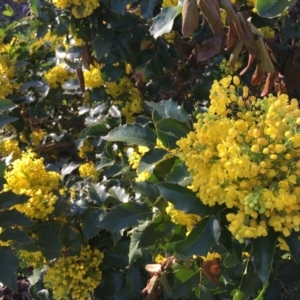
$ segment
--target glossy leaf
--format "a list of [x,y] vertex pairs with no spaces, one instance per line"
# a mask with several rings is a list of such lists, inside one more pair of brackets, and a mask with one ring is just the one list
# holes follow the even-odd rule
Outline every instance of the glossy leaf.
[[141,181],[143,182],[132,182],[132,186],[135,192],[139,193],[143,195],[147,198],[153,203],[157,201],[157,200],[160,195],[160,193],[157,187],[153,184],[146,181]]
[[0,212],[0,227],[8,227],[18,225],[28,226],[33,224],[34,222],[28,218],[23,214],[14,209],[10,210]]
[[257,0],[256,3],[256,7],[257,13],[263,17],[270,18],[276,17],[277,16],[283,13],[283,11],[295,4],[298,0]]
[[112,45],[114,40],[114,36],[113,31],[104,27],[102,28],[100,28],[98,32],[94,38],[92,42],[92,45],[96,55],[96,58],[99,60],[108,52]]
[[16,118],[5,115],[0,114],[0,128],[1,128],[6,125],[10,123],[14,122],[18,120],[18,118]]
[[300,257],[299,253],[300,245],[299,234],[296,232],[292,231],[290,235],[290,236],[284,238],[286,242],[289,247],[291,255],[295,261],[300,261]]
[[10,191],[6,192],[4,192],[0,193],[0,209],[6,209],[11,207],[17,204],[22,204],[28,201],[29,197],[25,195],[17,195]]
[[166,154],[168,154],[168,152],[164,149],[158,148],[154,148],[156,149],[151,150],[143,155],[140,161],[138,168],[138,173],[140,173],[144,171],[149,171],[153,169],[154,165],[163,159]]
[[142,0],[141,3],[141,12],[143,17],[146,18],[151,18],[153,15],[154,6],[157,4],[157,0]]
[[70,256],[77,255],[79,254],[81,249],[82,237],[78,229],[69,224],[67,224],[62,227],[60,234],[61,240],[64,247],[66,247],[67,251],[68,251]]
[[124,203],[116,207],[105,216],[100,222],[98,226],[105,229],[113,231],[118,231],[131,226],[134,226],[147,219],[151,218],[152,214],[151,208],[150,210],[145,203],[131,202],[127,202],[129,203]]
[[83,227],[83,232],[84,236],[87,240],[92,238],[97,235],[100,229],[98,226],[101,218],[101,212],[97,210],[94,210],[88,214],[84,222]]
[[18,259],[10,248],[5,246],[0,246],[0,267],[1,265],[0,272],[0,282],[5,285],[11,288],[12,290],[17,291],[16,280],[17,277]]
[[[256,292],[262,288],[262,284],[253,264],[251,261],[248,261],[245,272],[240,285],[240,291],[243,292],[239,294],[243,295],[244,294],[249,297],[253,296]],[[237,298],[237,300],[242,299],[244,298]]]
[[126,143],[130,145],[137,145],[149,147],[151,149],[155,147],[156,143],[156,137],[157,137],[154,131],[150,129],[146,124],[145,126],[135,123],[133,124],[128,124],[117,128],[109,132],[109,134],[103,137],[103,139],[114,142],[118,141]]
[[213,217],[211,218],[206,218],[197,223],[191,233],[187,237],[183,242],[179,242],[175,245],[175,249],[177,253],[185,256],[198,255],[202,255],[206,256],[213,244],[217,243],[220,235],[221,229],[218,218]]
[[27,234],[22,230],[17,228],[6,228],[0,235],[0,240],[6,242],[4,241],[9,241],[11,240],[16,241],[20,243],[28,243],[32,242],[31,238],[29,238]]
[[0,98],[0,110],[4,111],[8,111],[17,106],[10,100]]

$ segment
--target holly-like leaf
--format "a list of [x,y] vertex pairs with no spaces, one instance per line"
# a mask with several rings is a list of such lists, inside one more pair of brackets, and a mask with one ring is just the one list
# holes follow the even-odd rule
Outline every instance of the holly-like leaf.
[[90,239],[97,235],[100,230],[100,228],[98,227],[101,217],[101,212],[97,210],[94,210],[88,214],[84,222],[83,229],[83,233],[86,239]]
[[11,240],[16,241],[20,243],[28,243],[32,242],[32,241],[24,231],[17,228],[6,228],[0,235],[0,240],[3,241],[9,241]]
[[129,195],[125,190],[125,189],[120,187],[114,186],[109,191],[111,196],[116,199],[120,201],[121,203],[125,203],[129,201]]
[[245,295],[246,296],[251,297],[255,293],[261,288],[262,284],[257,272],[255,271],[255,267],[251,261],[248,261],[247,266],[242,279],[241,281],[240,288],[241,293],[239,294],[243,296],[243,298],[234,298],[237,300],[242,299],[246,299]]
[[105,27],[101,27],[98,31],[96,36],[94,37],[92,41],[92,45],[96,55],[96,58],[99,60],[108,52],[113,43],[114,39],[114,34],[112,30]]
[[180,14],[182,10],[182,6],[176,6],[172,7],[166,7],[162,8],[161,12],[153,19],[153,23],[150,29],[150,33],[152,34],[155,39],[162,35],[166,33],[169,33],[172,29],[175,18]]
[[148,171],[154,168],[153,167],[153,166],[164,158],[164,157],[168,152],[164,149],[158,148],[156,148],[144,154],[142,157],[138,167],[138,173],[140,173],[144,171]]
[[181,210],[188,214],[197,214],[202,217],[208,216],[216,211],[216,208],[212,208],[203,204],[194,192],[187,188],[171,183],[160,183],[155,185],[159,190],[166,201],[171,202],[177,210]]
[[71,173],[78,168],[81,164],[82,163],[75,163],[73,162],[69,164],[64,166],[61,171],[61,175],[63,176],[67,175]]
[[17,291],[16,280],[17,277],[18,259],[10,248],[5,246],[0,246],[0,267],[1,265],[0,272],[0,282],[6,286],[10,287],[12,290]]
[[4,192],[0,193],[0,209],[6,209],[11,207],[17,204],[22,204],[26,202],[29,198],[28,196],[24,195],[17,195],[10,191],[6,192]]
[[142,256],[142,250],[140,246],[139,248],[139,243],[141,235],[142,235],[143,231],[147,225],[147,222],[144,223],[139,226],[134,228],[131,235],[129,249],[129,255],[128,253],[129,259],[129,264],[131,264],[140,257]]
[[292,231],[290,235],[291,236],[285,237],[285,240],[289,247],[291,255],[295,261],[300,261],[299,250],[300,252],[300,244],[299,235],[297,232],[293,231]]
[[157,0],[142,0],[141,3],[141,11],[143,18],[151,18],[153,16],[153,12],[154,8],[157,3]]
[[45,258],[48,260],[54,259],[59,257],[61,253],[62,244],[60,240],[60,234],[61,226],[59,223],[51,221],[47,221],[49,222],[44,222],[41,226],[38,231],[38,244]]
[[64,247],[66,247],[69,252],[70,257],[71,256],[80,254],[82,239],[80,232],[70,224],[65,224],[62,228],[60,234],[61,240]]
[[100,222],[98,226],[105,229],[113,231],[118,231],[128,227],[137,225],[141,222],[152,217],[152,211],[145,203],[141,203],[135,202],[136,203],[128,202],[129,203],[124,203],[116,207],[103,218]]
[[8,111],[15,107],[16,105],[10,100],[0,98],[0,110],[4,111]]
[[118,141],[126,143],[130,145],[136,145],[145,146],[151,149],[155,147],[156,143],[156,137],[157,139],[156,133],[152,130],[146,125],[145,126],[135,123],[133,124],[128,124],[117,128],[113,130],[107,135],[103,137],[103,139],[114,142]]
[[159,191],[155,185],[149,182],[145,181],[141,182],[132,182],[132,188],[133,188],[135,192],[139,193],[144,196],[148,198],[152,203],[156,202],[159,196],[160,196],[160,192]]
[[25,216],[25,215],[14,209],[13,210],[9,210],[1,212],[0,213],[0,227],[7,227],[19,225],[28,226],[33,224],[34,222]]
[[197,255],[202,255],[206,256],[208,252],[213,244],[217,243],[220,235],[221,229],[219,221],[215,216],[211,218],[205,218],[196,224],[195,227],[185,240],[177,243],[175,246],[176,253],[186,256]]
[[111,0],[111,10],[116,13],[118,14],[122,14],[122,16],[125,12],[126,5],[128,4],[128,0]]
[[297,0],[257,0],[256,3],[256,8],[257,12],[260,16],[268,18],[272,18],[277,16],[284,12],[283,11],[296,4]]
[[0,128],[1,128],[6,125],[10,123],[14,122],[18,120],[18,118],[16,118],[5,115],[0,114]]
[[98,205],[100,206],[104,204],[107,204],[109,196],[109,193],[106,192],[106,188],[105,186],[98,183],[99,184],[90,184],[88,188],[89,194],[89,196],[91,199],[93,201]]
[[131,65],[136,66],[138,57],[139,47],[138,45],[133,38],[131,34],[127,33],[124,33],[117,35],[115,41],[116,45],[118,48],[118,52],[124,61],[128,61]]
[[267,236],[265,237],[260,237],[252,240],[252,247],[253,245],[252,255],[253,263],[260,279],[264,285],[268,280],[269,276],[272,266],[273,259],[275,248],[275,246],[278,236],[275,232],[269,231]]
[[139,269],[139,267],[134,265],[131,265],[129,269],[126,272],[125,276],[126,294],[127,295],[129,299],[140,299],[140,293],[142,289],[142,284],[141,275]]

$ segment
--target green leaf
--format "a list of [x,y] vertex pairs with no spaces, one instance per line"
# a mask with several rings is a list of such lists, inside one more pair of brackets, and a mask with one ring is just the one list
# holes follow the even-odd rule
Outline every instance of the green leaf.
[[6,4],[5,5],[5,10],[1,13],[4,15],[8,17],[10,17],[14,15],[14,12],[10,5]]
[[198,255],[202,255],[206,256],[208,252],[213,244],[217,243],[220,235],[221,229],[219,221],[215,216],[211,218],[205,218],[196,224],[194,229],[192,231],[187,237],[186,240],[179,242],[175,245],[175,249],[177,253],[185,256]]
[[70,224],[65,224],[62,228],[60,234],[61,239],[63,246],[67,248],[70,256],[77,255],[80,253],[81,248],[82,238],[80,232]]
[[153,203],[155,203],[160,195],[160,193],[156,186],[153,184],[149,182],[145,181],[141,182],[132,182],[132,188],[133,188],[135,192],[139,193],[147,198]]
[[117,14],[121,14],[124,15],[126,6],[128,4],[128,0],[111,0],[111,11],[117,13]]
[[66,57],[69,61],[70,60],[80,59],[82,55],[82,47],[74,46],[70,46],[68,49],[68,51]]
[[90,199],[98,205],[100,206],[104,204],[108,204],[109,197],[109,193],[106,192],[106,188],[105,186],[98,183],[99,184],[90,184],[88,188],[89,195]]
[[154,8],[157,3],[157,0],[142,0],[141,3],[141,13],[144,19],[145,18],[151,18],[153,16],[153,12]]
[[119,54],[123,60],[129,62],[131,65],[136,66],[137,62],[138,54],[139,50],[139,46],[135,41],[130,33],[123,33],[116,36],[115,42]]
[[68,175],[78,168],[81,164],[82,163],[76,163],[72,162],[69,164],[64,166],[61,171],[61,175],[63,176]]
[[144,203],[140,203],[136,202],[135,203],[129,202],[128,203],[124,203],[116,207],[103,218],[100,222],[98,226],[105,229],[113,231],[118,231],[128,227],[138,225],[141,221],[145,221],[147,219],[151,218],[152,212],[150,208]]
[[284,259],[282,260],[276,264],[276,267],[274,273],[274,277],[278,279],[283,284],[290,286],[294,284],[299,284],[300,272],[299,263],[296,263],[294,260]]
[[142,256],[142,250],[139,246],[140,238],[143,232],[143,231],[147,225],[147,222],[144,222],[146,223],[139,225],[141,226],[136,227],[132,230],[131,239],[130,237],[129,254],[128,253],[129,260],[129,264],[131,264],[135,261]]
[[[252,262],[248,261],[245,272],[240,285],[240,291],[241,291],[240,295],[242,295],[242,293],[246,294],[246,296],[250,297],[257,293],[262,286],[261,280],[260,279],[258,275]],[[244,298],[237,298],[238,299],[240,300]]]
[[113,186],[109,191],[109,192],[111,196],[112,197],[118,200],[122,203],[126,203],[128,202],[130,198],[129,194],[124,190],[126,189],[117,186]]
[[269,231],[267,237],[260,237],[252,240],[252,255],[251,253],[253,263],[260,279],[264,285],[268,280],[272,265],[276,242],[279,235],[272,231]]
[[144,171],[152,171],[153,168],[156,163],[162,160],[167,153],[169,152],[164,149],[158,148],[154,148],[156,149],[151,150],[143,155],[139,164],[138,169],[138,173],[140,173]]
[[32,242],[31,238],[29,238],[27,234],[23,231],[17,228],[6,228],[0,235],[0,240],[6,242],[4,241],[9,241],[11,240],[16,241],[20,243],[28,243]]
[[4,111],[8,111],[13,108],[17,106],[10,100],[0,98],[0,110]]
[[101,212],[97,210],[94,210],[88,214],[84,222],[83,227],[83,232],[84,236],[87,240],[92,238],[97,235],[100,230],[100,228],[98,227],[101,217]]
[[128,299],[140,299],[140,293],[143,288],[142,284],[141,275],[139,269],[139,267],[134,265],[130,265],[130,268],[126,271],[125,276],[126,296],[127,294]]
[[14,122],[18,120],[18,118],[16,118],[5,115],[0,114],[0,128],[1,128],[6,125],[10,123]]
[[37,233],[38,233],[38,244],[44,256],[47,260],[49,260],[60,257],[62,245],[60,239],[60,235],[61,225],[58,223],[52,221],[48,221],[43,223],[42,223]]
[[39,15],[40,6],[41,6],[40,0],[29,0],[30,6],[31,9],[34,15],[37,16]]
[[150,29],[151,36],[152,35],[153,35],[155,39],[162,35],[166,33],[168,33],[172,30],[174,21],[176,17],[180,14],[182,10],[182,6],[178,6],[174,7],[166,7],[162,8],[162,11],[153,19],[153,23]]
[[292,256],[295,261],[299,261],[300,260],[299,253],[300,246],[299,233],[292,231],[290,236],[284,238],[289,247],[291,256]]
[[277,16],[281,14],[285,10],[291,6],[296,4],[297,0],[257,0],[256,3],[256,8],[257,12],[260,16],[268,18],[272,18]]
[[1,212],[0,213],[0,227],[7,227],[19,225],[28,226],[33,224],[34,222],[28,218],[23,214],[19,212],[15,209],[11,210],[9,210]]
[[99,60],[108,52],[112,45],[114,40],[114,32],[110,29],[105,28],[107,27],[102,27],[102,29],[101,27],[94,38],[93,37],[92,43],[93,49],[95,52],[97,60]]
[[175,166],[171,174],[168,176],[167,181],[168,183],[172,183],[181,185],[182,186],[186,186],[190,184],[192,180],[192,179],[189,172],[188,173],[187,166],[183,163],[181,163],[177,166]]
[[118,141],[126,143],[130,145],[136,145],[145,146],[151,149],[155,147],[156,145],[156,137],[157,139],[156,133],[152,130],[146,125],[142,125],[135,123],[133,124],[128,124],[117,128],[113,130],[107,135],[103,137],[103,139],[114,142]]
[[0,272],[0,282],[4,285],[9,287],[16,292],[17,290],[16,281],[17,277],[18,259],[10,248],[5,246],[0,246],[0,267],[1,265]]
[[104,135],[108,133],[108,129],[107,129],[106,125],[102,124],[97,124],[99,125],[92,126],[87,128],[87,130],[84,135],[84,136],[88,137],[89,136],[100,136]]
[[185,122],[187,126],[191,127],[190,126],[190,118],[188,114],[184,109],[183,106],[180,106],[171,99],[167,100],[165,100],[158,102],[160,103],[150,102],[146,102],[147,106],[151,107],[156,113],[156,118],[155,116],[156,121],[164,119],[169,119],[169,118],[178,120],[180,122]]
[[35,269],[32,271],[32,275],[27,278],[31,285],[35,285],[41,278],[42,280],[42,275],[44,274],[40,271]]
[[26,202],[29,198],[28,196],[22,195],[17,195],[10,191],[6,192],[4,192],[0,193],[0,209],[6,209],[11,207],[17,204],[22,204]]
[[168,183],[160,183],[155,185],[159,190],[166,201],[171,202],[177,210],[181,210],[188,214],[196,214],[202,217],[208,216],[216,211],[216,208],[212,208],[203,204],[200,199],[196,195],[196,193],[185,187],[179,186],[178,184]]
[[196,292],[196,294],[199,300],[212,300],[216,299],[214,297],[208,288],[203,285],[200,285],[200,287],[197,287]]

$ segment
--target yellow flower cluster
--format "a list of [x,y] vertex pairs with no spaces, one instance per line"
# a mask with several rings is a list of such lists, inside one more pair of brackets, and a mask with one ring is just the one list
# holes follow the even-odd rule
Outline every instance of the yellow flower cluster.
[[100,6],[99,0],[53,0],[53,2],[58,8],[63,9],[72,7],[72,13],[75,17],[76,18],[83,18],[88,16],[92,14],[95,9]]
[[[0,247],[3,246],[9,246],[9,243],[8,242],[4,242],[0,240]],[[3,230],[0,226],[0,235],[3,231]]]
[[41,251],[37,251],[31,252],[24,250],[19,250],[17,253],[17,255],[20,260],[20,266],[25,268],[26,267],[31,267],[34,269],[40,270],[41,269],[46,265],[46,260],[43,256]]
[[88,141],[90,140],[85,139],[83,143],[78,149],[79,150],[78,155],[81,158],[86,158],[86,153],[94,151],[94,146]]
[[70,72],[60,65],[57,65],[46,72],[44,75],[46,81],[52,89],[53,88],[58,88],[69,79],[71,78],[71,76]]
[[[7,182],[4,186],[4,191],[8,191],[10,190],[16,194],[30,196],[29,200],[23,204],[20,204],[13,206],[19,211],[23,213],[31,219],[46,220],[48,219],[48,215],[52,213],[54,209],[54,206],[58,198],[52,191],[54,189],[58,190],[60,181],[60,176],[57,172],[46,171],[42,158],[35,158],[35,154],[31,152],[23,154],[21,158],[14,161],[5,173],[5,178]],[[64,190],[59,190],[59,191],[63,196]]]
[[178,0],[163,0],[162,7],[164,7],[177,6],[178,4]]
[[189,133],[187,137],[178,141],[178,145],[182,151],[180,155],[185,162],[193,178],[192,188],[204,204],[211,206],[224,204],[233,211],[226,216],[230,224],[228,229],[237,240],[243,242],[245,238],[252,238],[268,235],[268,226],[288,237],[292,230],[296,231],[300,230],[300,126],[300,112],[297,99],[292,99],[289,103],[288,96],[283,94],[276,96],[270,95],[261,100],[248,96],[249,88],[241,87],[239,78],[229,76],[214,82],[210,94],[211,105],[207,113],[198,115],[198,121],[195,125],[195,130]]
[[200,220],[201,219],[200,216],[193,214],[186,214],[184,211],[178,210],[175,209],[173,204],[169,202],[168,201],[168,206],[166,209],[167,214],[171,217],[171,221],[176,224],[179,224],[187,227],[187,231],[186,235],[189,235],[192,230],[193,229],[195,224],[197,224]]
[[95,182],[97,181],[99,174],[99,172],[97,171],[95,166],[93,162],[91,161],[89,162],[84,164],[79,167],[79,173],[81,177],[89,177]]
[[103,80],[101,76],[100,68],[101,66],[100,64],[90,65],[90,70],[85,70],[84,73],[84,79],[86,88],[97,88],[101,87],[104,81]]
[[225,58],[223,58],[219,66],[223,77],[228,75],[232,75],[233,74],[242,67],[242,64],[240,60],[237,60],[236,65],[235,63],[234,71],[230,66],[229,61]]
[[9,156],[11,153],[12,155],[12,160],[15,160],[21,157],[22,153],[22,152],[19,147],[17,141],[12,139],[9,139],[5,140],[1,140],[0,143],[0,156],[1,158]]
[[213,252],[214,253],[208,252],[206,256],[201,256],[201,257],[203,261],[210,261],[217,258],[220,259],[221,259],[221,257],[219,253]]
[[258,29],[262,32],[262,35],[263,33],[265,39],[273,39],[275,37],[275,33],[273,29],[272,28],[268,26],[265,26]]
[[176,35],[176,31],[171,31],[171,32],[164,34],[163,37],[169,44],[174,44],[174,41],[177,34]]
[[11,59],[7,54],[0,54],[0,98],[5,98],[9,95],[12,94],[15,90],[19,88],[19,84],[17,84],[14,80],[17,74],[15,67],[15,60]]
[[45,131],[38,129],[40,130],[33,131],[30,135],[31,140],[32,144],[36,147],[40,146],[41,141],[42,141],[46,134],[46,132],[43,132]]
[[54,298],[59,300],[70,299],[86,299],[89,295],[99,284],[102,277],[102,273],[99,267],[104,257],[103,253],[96,249],[92,250],[89,245],[85,247],[82,247],[80,254],[77,256],[73,256],[65,258],[61,258],[55,262],[54,267],[49,267],[44,277],[44,283],[47,288],[52,289]]

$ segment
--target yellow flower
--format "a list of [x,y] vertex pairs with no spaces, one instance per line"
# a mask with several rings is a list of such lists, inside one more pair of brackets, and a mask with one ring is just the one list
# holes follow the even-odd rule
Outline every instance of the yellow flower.
[[57,65],[46,72],[44,75],[46,82],[48,83],[51,88],[57,88],[59,87],[65,82],[69,79],[71,78],[71,74],[63,67],[61,65]]
[[92,181],[96,182],[99,176],[99,172],[97,171],[95,166],[93,162],[89,162],[84,164],[79,167],[79,173],[81,177],[89,177],[93,180]]

